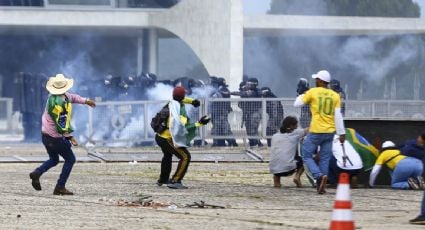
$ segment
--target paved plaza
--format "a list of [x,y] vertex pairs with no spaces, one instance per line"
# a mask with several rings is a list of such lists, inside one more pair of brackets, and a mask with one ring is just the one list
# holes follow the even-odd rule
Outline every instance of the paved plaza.
[[[329,189],[328,194],[319,196],[309,185],[299,189],[294,187],[290,179],[283,179],[284,188],[278,189],[272,188],[272,180],[267,163],[248,162],[244,163],[192,163],[185,181],[190,188],[186,190],[171,190],[165,187],[159,187],[155,184],[159,171],[159,163],[104,163],[100,162],[84,163],[80,162],[76,164],[67,187],[77,195],[71,196],[52,196],[53,189],[62,165],[51,170],[41,178],[43,190],[39,192],[32,189],[28,173],[36,167],[39,163],[1,163],[0,168],[1,182],[0,191],[2,198],[0,202],[0,229],[7,229],[328,229],[335,190]],[[417,215],[423,193],[415,191],[398,191],[387,189],[352,189],[355,222],[358,229],[423,229],[423,227],[408,225],[408,220]],[[1,156],[12,155],[42,155],[42,147],[36,145],[25,148],[1,145],[0,150]],[[209,204],[225,207],[223,209],[184,207],[201,200]],[[84,156],[84,151],[76,149],[79,157]]]

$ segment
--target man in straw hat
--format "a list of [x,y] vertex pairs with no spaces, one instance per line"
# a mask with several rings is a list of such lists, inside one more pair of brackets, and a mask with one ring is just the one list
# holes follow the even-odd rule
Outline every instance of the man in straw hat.
[[72,136],[73,128],[71,127],[72,105],[73,103],[80,104],[86,104],[91,107],[95,107],[96,105],[94,101],[80,96],[76,94],[72,94],[67,91],[73,87],[73,79],[68,79],[62,74],[58,74],[54,77],[50,77],[46,85],[46,88],[49,93],[45,111],[42,116],[42,141],[46,149],[49,156],[49,160],[45,161],[42,165],[29,174],[32,181],[32,185],[35,190],[41,190],[41,185],[39,180],[40,176],[51,168],[57,165],[59,161],[59,155],[62,156],[65,161],[59,178],[53,193],[55,195],[73,195],[73,193],[66,189],[65,185],[75,162],[75,156],[71,148],[71,145],[77,146],[78,144]]

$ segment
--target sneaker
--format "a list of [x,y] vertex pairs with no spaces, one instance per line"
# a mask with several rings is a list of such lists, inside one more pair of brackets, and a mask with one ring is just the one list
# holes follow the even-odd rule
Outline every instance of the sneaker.
[[409,221],[411,223],[409,224],[421,225],[425,225],[425,216],[420,216],[416,217],[416,218]]
[[40,174],[35,171],[34,171],[30,173],[29,176],[32,181],[32,183],[31,183],[33,188],[38,191],[42,190],[41,185],[39,180],[40,176]]
[[185,186],[180,182],[171,182],[173,183],[169,183],[168,186],[167,184],[168,188],[175,189],[187,189],[189,188]]
[[408,178],[408,183],[411,189],[415,190],[419,190],[421,189],[419,184],[417,180],[415,178],[411,177]]
[[423,177],[422,176],[418,176],[416,179],[418,182],[418,184],[421,190],[425,190],[425,182]]
[[56,186],[54,190],[53,195],[74,195],[73,192],[72,192],[68,190],[64,187],[60,187]]
[[325,175],[320,176],[317,180],[317,190],[318,194],[324,194],[326,193],[325,189],[327,184],[327,179],[329,178]]

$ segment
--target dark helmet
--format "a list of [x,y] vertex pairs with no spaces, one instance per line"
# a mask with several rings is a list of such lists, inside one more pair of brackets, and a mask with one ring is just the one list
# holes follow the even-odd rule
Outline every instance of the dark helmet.
[[219,79],[218,77],[218,82],[219,86],[228,87],[226,80],[224,78],[220,77]]
[[219,82],[218,80],[219,78],[215,76],[210,76],[208,82],[208,84],[215,88],[217,88],[219,86]]
[[153,73],[150,73],[146,74],[147,78],[152,82],[156,82],[157,80],[157,75]]
[[242,81],[239,85],[239,90],[241,91],[245,90],[246,85],[246,81]]
[[249,78],[247,81],[247,83],[252,83],[256,85],[258,85],[259,82],[257,78]]
[[336,92],[338,92],[338,93],[342,91],[342,89],[340,85],[340,82],[338,80],[334,79],[333,78],[330,82],[329,86],[331,87],[329,88]]
[[136,85],[135,84],[136,80],[136,76],[134,75],[131,75],[127,76],[124,80],[124,82],[128,84],[130,86]]
[[262,87],[261,90],[261,95],[264,97],[270,97],[272,94],[272,92],[270,88],[268,87]]
[[304,94],[305,92],[309,90],[309,85],[308,80],[304,78],[300,78],[297,86],[297,91],[298,95]]
[[108,74],[104,79],[104,85],[111,85],[112,83],[113,76],[110,74]]
[[257,88],[258,84],[258,79],[256,78],[249,78],[247,81],[246,85],[248,89],[255,90]]
[[113,82],[116,81],[116,84],[119,88],[124,89],[125,89],[125,90],[129,88],[129,84],[127,83],[125,78],[119,77],[117,77],[113,79]]

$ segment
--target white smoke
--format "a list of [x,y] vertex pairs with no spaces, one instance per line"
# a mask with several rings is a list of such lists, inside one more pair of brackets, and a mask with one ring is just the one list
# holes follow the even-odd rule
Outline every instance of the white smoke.
[[[366,81],[363,91],[364,99],[379,99],[383,97],[384,87],[386,78],[406,69],[406,63],[412,65],[419,56],[423,45],[421,39],[413,35],[406,35],[402,36],[357,36],[349,37],[327,36],[303,37],[284,37],[275,39],[261,38],[245,38],[244,71],[249,77],[258,77],[260,85],[269,87],[280,97],[294,97],[297,82],[300,77],[311,79],[310,75],[322,69],[330,70],[333,78],[340,80],[343,85],[348,85],[348,91],[352,93],[351,98],[360,90],[360,81]],[[407,99],[414,96],[407,93],[413,92],[413,88],[398,96]],[[413,79],[412,73],[400,73]],[[414,87],[412,83],[404,87]],[[418,66],[412,66],[412,70]]]
[[377,47],[380,42],[384,41],[386,37],[352,37],[347,40],[339,51],[337,56],[338,56],[337,63],[343,66],[348,66],[354,68],[354,70],[363,75],[366,81],[378,83],[382,81],[396,68],[406,62],[410,61],[418,55],[418,40],[411,36],[404,37],[390,50],[389,50],[385,56],[377,57]]

